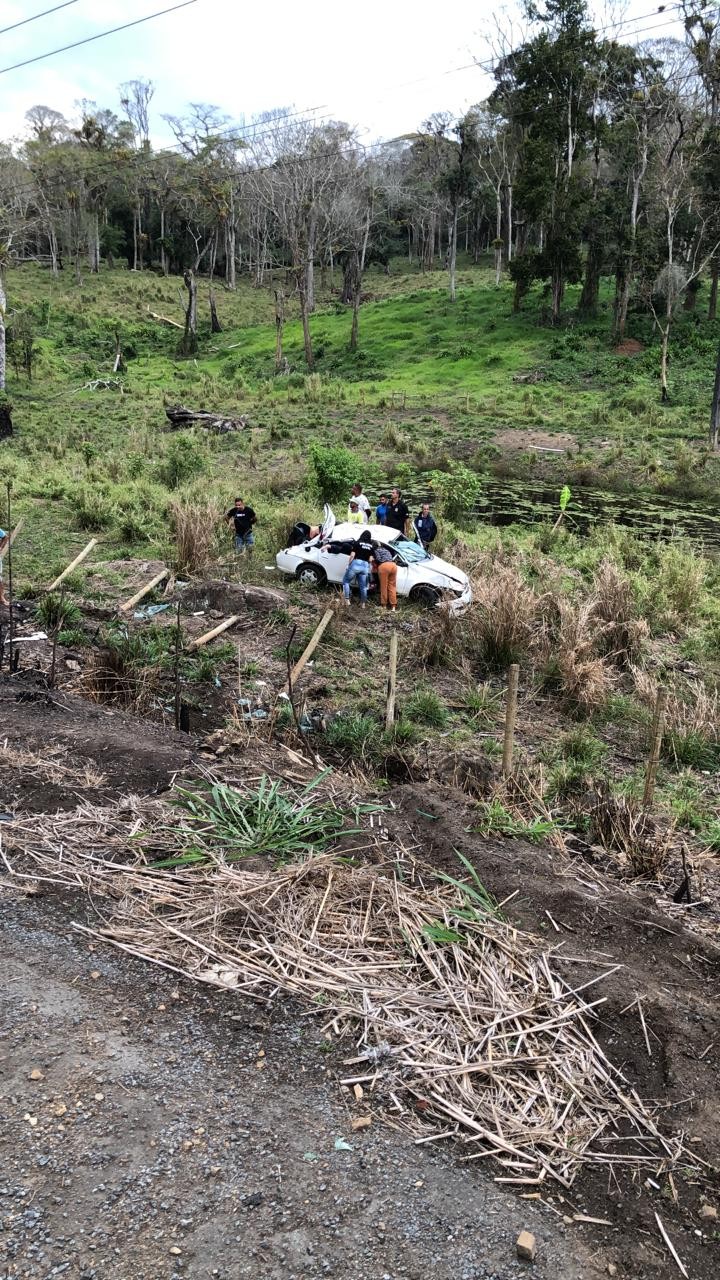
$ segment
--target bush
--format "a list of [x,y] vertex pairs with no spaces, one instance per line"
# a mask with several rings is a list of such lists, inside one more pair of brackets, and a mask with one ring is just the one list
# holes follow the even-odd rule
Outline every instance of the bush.
[[434,690],[426,688],[418,688],[406,703],[405,712],[410,721],[427,725],[436,728],[443,728],[448,722],[448,712],[442,700]]
[[362,476],[365,469],[361,461],[354,453],[342,446],[324,445],[318,442],[313,442],[310,447],[309,454],[310,467],[315,487],[321,500],[327,502],[333,502],[349,497],[352,485]]
[[167,488],[174,490],[201,473],[205,466],[205,458],[198,442],[190,434],[182,433],[174,437],[166,450],[164,460],[158,465],[157,472],[158,478]]
[[38,621],[49,633],[57,630],[69,630],[79,626],[82,621],[82,614],[77,605],[60,594],[48,593],[38,604],[36,610],[36,617]]
[[70,504],[73,509],[77,527],[82,530],[92,532],[98,532],[109,528],[113,522],[115,514],[108,495],[101,489],[85,485],[78,488],[70,497]]
[[366,759],[378,753],[381,737],[381,727],[378,721],[370,714],[360,712],[350,711],[338,715],[328,726],[325,735],[327,745],[336,749],[356,760]]
[[476,504],[480,495],[482,484],[480,477],[463,463],[453,460],[446,472],[435,470],[428,473],[426,478],[428,486],[434,495],[444,517],[453,521],[458,521],[468,514]]

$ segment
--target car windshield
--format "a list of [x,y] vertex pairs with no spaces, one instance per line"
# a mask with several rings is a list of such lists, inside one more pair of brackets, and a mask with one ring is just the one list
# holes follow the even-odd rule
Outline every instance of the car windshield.
[[403,537],[393,541],[392,547],[399,552],[407,563],[417,563],[425,560],[431,558],[421,545]]

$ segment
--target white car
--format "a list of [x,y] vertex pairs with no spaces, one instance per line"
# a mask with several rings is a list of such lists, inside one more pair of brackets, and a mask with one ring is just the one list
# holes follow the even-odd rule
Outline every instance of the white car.
[[277,569],[308,586],[318,587],[326,583],[341,584],[348,563],[349,555],[328,550],[328,544],[355,540],[363,530],[369,533],[372,539],[391,548],[398,566],[397,594],[433,608],[445,599],[454,613],[466,608],[472,600],[472,588],[467,574],[431,553],[396,529],[378,525],[361,526],[345,522],[338,524],[332,510],[326,506],[321,531],[316,537],[285,548],[276,555]]

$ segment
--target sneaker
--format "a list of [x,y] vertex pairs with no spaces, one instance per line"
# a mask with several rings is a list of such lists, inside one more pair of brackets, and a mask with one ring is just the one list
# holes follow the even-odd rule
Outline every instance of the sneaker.
[[394,606],[392,606],[390,611],[392,612],[396,612],[396,607]]

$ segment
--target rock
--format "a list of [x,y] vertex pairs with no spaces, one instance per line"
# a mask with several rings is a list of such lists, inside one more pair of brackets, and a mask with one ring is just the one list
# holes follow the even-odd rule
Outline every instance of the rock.
[[617,1275],[617,1271],[618,1269],[616,1264],[610,1262],[607,1266],[607,1271],[608,1275],[613,1276]]
[[32,1081],[42,1081],[46,1078],[44,1074],[39,1068],[34,1068],[29,1075],[29,1079]]
[[518,1258],[525,1261],[534,1262],[537,1249],[535,1236],[530,1232],[523,1230],[518,1237],[516,1243],[516,1247]]
[[717,1208],[708,1204],[702,1204],[700,1211],[700,1218],[707,1221],[716,1221],[718,1217],[718,1212]]

